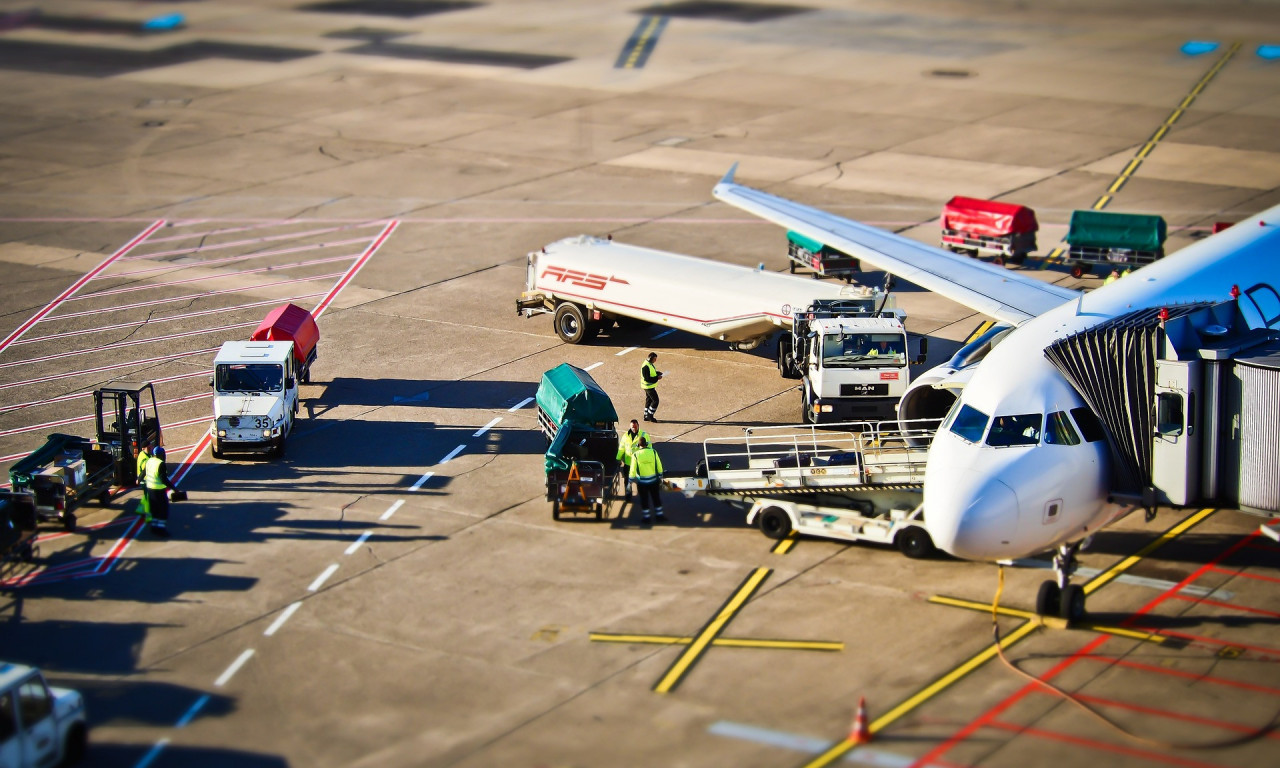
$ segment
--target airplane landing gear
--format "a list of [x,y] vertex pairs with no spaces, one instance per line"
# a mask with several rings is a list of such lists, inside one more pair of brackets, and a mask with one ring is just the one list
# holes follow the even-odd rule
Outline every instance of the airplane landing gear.
[[1054,557],[1053,564],[1057,579],[1043,582],[1038,593],[1036,603],[1036,613],[1046,616],[1057,616],[1072,622],[1082,619],[1085,614],[1085,594],[1082,585],[1070,583],[1070,578],[1077,568],[1076,553],[1081,545],[1077,543],[1062,545]]

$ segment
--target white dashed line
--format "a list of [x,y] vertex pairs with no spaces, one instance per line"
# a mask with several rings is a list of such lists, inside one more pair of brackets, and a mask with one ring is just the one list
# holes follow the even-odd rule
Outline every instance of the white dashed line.
[[354,542],[344,551],[344,555],[350,555],[356,552],[363,543],[368,540],[372,533],[372,531],[366,531],[361,534],[359,538]]
[[264,632],[264,636],[273,636],[284,624],[302,605],[302,601],[297,601],[288,606],[271,624]]
[[662,338],[675,332],[676,329],[673,328],[656,335],[651,338],[655,340],[661,338]]
[[147,768],[159,755],[170,742],[170,738],[166,737],[159,740],[136,765],[135,768]]
[[526,405],[534,401],[536,399],[533,397],[527,397],[519,403],[508,410],[512,412],[518,411]]
[[404,500],[398,500],[387,509],[379,519],[385,521],[391,518],[400,507],[404,504]]
[[247,649],[218,677],[214,684],[215,687],[223,687],[255,653],[254,649]]
[[[428,471],[421,476],[410,488],[411,491],[417,491],[434,475],[434,471]],[[392,512],[390,511],[384,514],[384,521]],[[397,506],[402,503],[404,502],[397,502]]]
[[634,351],[639,347],[629,347],[620,351],[614,354],[616,356],[622,356]]
[[585,371],[590,371],[603,365],[603,362],[597,362],[591,365],[590,365],[583,369]]
[[473,437],[479,437],[483,435],[502,420],[501,416],[492,420],[478,431],[473,433]]
[[332,574],[339,568],[339,564],[330,564],[308,587],[308,591],[313,592],[317,591]]
[[442,465],[450,461],[465,449],[467,445],[463,444],[459,445],[437,463],[437,465]]

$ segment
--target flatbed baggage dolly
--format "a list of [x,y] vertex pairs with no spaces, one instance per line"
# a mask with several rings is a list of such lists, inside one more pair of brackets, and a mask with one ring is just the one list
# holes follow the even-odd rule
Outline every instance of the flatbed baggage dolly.
[[593,513],[598,521],[604,519],[607,506],[613,498],[619,478],[617,458],[618,438],[615,426],[618,416],[608,396],[587,372],[568,364],[562,364],[543,375],[536,397],[538,421],[548,445],[544,460],[546,475],[547,500],[552,502],[552,518],[559,521],[564,513]]
[[1104,265],[1117,269],[1138,268],[1164,257],[1164,245],[1167,235],[1167,225],[1162,217],[1155,215],[1117,213],[1091,210],[1077,210],[1072,213],[1067,239],[1068,249],[1066,262],[1073,277],[1079,278],[1092,271],[1093,265]]
[[1027,207],[1010,203],[959,196],[955,196],[944,205],[941,220],[941,246],[955,252],[974,256],[990,256],[995,265],[1004,265],[1006,261],[1016,265],[1022,264],[1028,254],[1036,250],[1038,225],[1035,212]]

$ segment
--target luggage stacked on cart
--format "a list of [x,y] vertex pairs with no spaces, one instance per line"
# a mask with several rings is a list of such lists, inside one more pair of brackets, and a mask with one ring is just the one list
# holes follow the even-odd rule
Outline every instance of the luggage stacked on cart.
[[40,519],[59,519],[66,530],[74,530],[77,520],[75,510],[90,499],[97,499],[103,506],[109,502],[118,464],[108,446],[85,438],[62,434],[52,434],[42,447],[10,467],[11,488],[14,493],[28,495]]
[[568,364],[562,364],[543,375],[536,397],[539,425],[548,443],[544,460],[547,482],[547,499],[552,502],[553,518],[558,520],[563,512],[593,512],[597,519],[603,519],[605,506],[612,498],[617,466],[618,437],[615,426],[618,417],[609,397],[587,372]]
[[992,256],[994,264],[1003,265],[1007,259],[1012,264],[1021,264],[1029,253],[1037,249],[1036,235],[1038,224],[1035,213],[1032,209],[1016,204],[959,196],[955,196],[943,206],[941,221],[942,233],[941,246],[957,253],[966,253],[971,256]]
[[1067,263],[1073,276],[1078,278],[1091,271],[1093,266],[1099,264],[1122,269],[1140,267],[1163,257],[1167,228],[1165,220],[1157,215],[1115,213],[1091,210],[1076,210],[1072,214],[1066,240],[1068,245]]
[[795,232],[787,231],[789,266],[790,273],[794,274],[797,266],[812,270],[815,278],[830,276],[843,279],[851,283],[853,274],[861,271],[860,264],[858,259],[828,246],[818,241]]

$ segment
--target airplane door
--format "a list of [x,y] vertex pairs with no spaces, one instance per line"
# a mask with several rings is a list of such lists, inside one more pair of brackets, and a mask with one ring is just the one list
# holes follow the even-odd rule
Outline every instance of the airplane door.
[[1201,427],[1200,407],[1201,365],[1199,360],[1181,361],[1157,360],[1153,408],[1152,485],[1158,490],[1161,502],[1180,506],[1194,503],[1199,499]]

